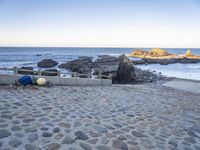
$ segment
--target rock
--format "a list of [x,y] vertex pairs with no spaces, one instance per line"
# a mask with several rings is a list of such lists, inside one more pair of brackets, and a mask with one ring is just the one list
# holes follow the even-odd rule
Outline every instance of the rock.
[[185,53],[185,57],[190,57],[194,55],[192,53],[191,50],[188,49]]
[[95,139],[88,140],[87,142],[92,144],[96,144],[98,142],[98,138],[93,138]]
[[132,134],[133,135],[139,138],[146,137],[148,137],[142,133],[141,133],[137,131],[133,131],[131,132]]
[[126,143],[121,141],[115,140],[113,142],[113,147],[117,149],[128,150],[128,147]]
[[93,149],[91,145],[87,143],[83,142],[79,142],[81,143],[79,145],[85,150],[92,150]]
[[150,51],[147,51],[139,49],[134,50],[131,54],[128,54],[128,56],[133,57],[138,57],[142,58],[149,57],[157,57],[166,56],[170,54],[165,50],[158,48],[153,48],[155,49],[151,49]]
[[53,132],[56,133],[60,131],[60,128],[57,127],[53,129]]
[[72,126],[68,123],[67,123],[62,122],[58,124],[60,127],[69,128]]
[[62,68],[71,70],[72,72],[85,73],[83,74],[87,73],[86,74],[91,72],[92,71],[91,67],[92,69],[92,58],[90,57],[79,57],[79,58],[68,62],[63,64],[59,65],[59,68]]
[[120,61],[117,72],[117,76],[116,79],[114,79],[115,82],[119,84],[130,84],[134,82],[135,80],[135,70],[132,62],[124,55],[123,55],[121,56],[120,57]]
[[9,145],[15,148],[20,146],[22,143],[20,140],[16,139],[11,139],[13,140],[9,141]]
[[36,146],[31,144],[26,144],[25,147],[26,150],[38,150],[40,149]]
[[33,126],[31,127],[24,128],[26,129],[24,131],[27,133],[33,132],[37,132],[37,128]]
[[53,134],[49,132],[43,132],[42,136],[45,137],[51,137]]
[[104,75],[109,76],[107,75],[114,73],[112,74],[116,74],[118,68],[119,62],[119,58],[114,57],[106,55],[101,55],[103,56],[99,56],[97,60],[94,62],[93,63],[94,74],[97,75],[101,74]]
[[150,55],[151,57],[155,57],[166,56],[170,54],[165,50],[158,48],[153,48],[155,49],[151,49],[148,53],[148,55]]
[[42,61],[38,62],[37,66],[40,68],[49,68],[54,67],[59,64],[58,63],[58,62],[51,59],[43,59]]
[[11,134],[9,131],[5,130],[0,130],[0,139],[5,138],[10,136]]
[[60,144],[56,143],[52,143],[48,145],[47,145],[45,149],[46,150],[59,150],[61,146]]
[[2,118],[11,120],[13,118],[12,115],[4,114],[2,114],[1,117]]
[[169,143],[167,144],[174,145],[172,146],[177,147],[178,146],[177,141],[173,140],[171,140],[167,142]]
[[30,123],[35,121],[37,119],[30,118],[26,118],[28,119],[24,119],[23,122],[24,123]]
[[96,146],[96,149],[99,150],[110,150],[110,148],[108,146],[104,145],[100,145]]
[[50,128],[48,127],[42,127],[41,129],[42,131],[46,131]]
[[0,143],[0,149],[3,145],[3,142],[1,140]]
[[[33,72],[33,67],[22,67],[18,69],[18,74],[31,75],[37,75],[37,73]],[[26,70],[26,71],[25,72],[25,70]]]
[[63,139],[63,144],[70,144],[74,142],[75,140],[67,136],[68,137],[65,137],[64,141]]
[[31,143],[35,141],[39,138],[38,134],[34,133],[35,134],[30,134],[28,137],[29,142]]
[[23,129],[19,126],[14,126],[12,127],[11,128],[12,131],[18,131]]
[[155,147],[152,142],[147,139],[142,139],[141,143],[145,148],[146,149],[151,149],[155,148]]
[[75,131],[75,135],[78,137],[75,139],[86,140],[90,138],[81,131],[77,131],[76,133]]
[[102,136],[101,140],[101,144],[104,144],[105,145],[109,143],[109,141],[106,136]]
[[41,72],[43,73],[40,73],[44,76],[58,76],[58,70],[56,69],[48,69]]

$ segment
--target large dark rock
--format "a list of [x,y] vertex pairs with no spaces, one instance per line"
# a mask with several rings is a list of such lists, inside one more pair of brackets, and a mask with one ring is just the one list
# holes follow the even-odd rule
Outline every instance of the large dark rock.
[[51,59],[43,59],[42,61],[38,62],[37,66],[40,68],[49,68],[54,67],[59,64],[58,63],[58,62]]
[[62,68],[71,70],[72,72],[85,73],[90,73],[92,70],[92,58],[90,57],[81,57],[75,60],[70,61],[66,63],[64,63],[60,65],[59,64],[59,68]]
[[18,69],[18,74],[29,75],[37,75],[37,73],[35,72],[33,72],[33,67],[22,67]]
[[96,75],[100,74],[108,76],[110,74],[116,74],[118,68],[119,62],[119,58],[114,57],[106,55],[101,55],[103,56],[99,56],[97,60],[94,63],[93,61],[93,66],[94,74]]
[[116,83],[121,84],[130,84],[134,82],[135,80],[135,71],[132,61],[128,59],[125,55],[121,55],[119,59],[120,59],[118,68],[117,72]]

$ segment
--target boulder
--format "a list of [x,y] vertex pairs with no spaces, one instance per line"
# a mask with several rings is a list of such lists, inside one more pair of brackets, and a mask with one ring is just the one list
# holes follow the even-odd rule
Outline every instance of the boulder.
[[158,48],[153,48],[155,49],[151,49],[148,53],[149,56],[153,57],[157,57],[166,56],[170,54],[165,50]]
[[108,76],[111,73],[116,73],[118,68],[119,62],[119,58],[106,55],[101,55],[100,57],[99,55],[97,59],[94,63],[93,61],[93,66],[94,74],[96,75],[100,74]]
[[58,62],[51,59],[43,59],[42,61],[38,62],[37,66],[40,68],[49,68],[54,67],[58,65]]
[[134,82],[135,80],[135,71],[132,61],[128,59],[125,55],[121,55],[119,59],[120,59],[118,68],[117,73],[116,79],[116,83],[121,84],[130,84]]
[[92,58],[90,57],[80,57],[80,58],[70,61],[66,63],[64,63],[60,65],[59,64],[59,68],[69,69],[69,70],[73,72],[84,73],[90,73],[92,70]]
[[138,49],[134,50],[131,54],[128,54],[128,56],[133,56],[131,57],[138,56],[143,56],[143,57],[148,54],[148,52],[144,50]]

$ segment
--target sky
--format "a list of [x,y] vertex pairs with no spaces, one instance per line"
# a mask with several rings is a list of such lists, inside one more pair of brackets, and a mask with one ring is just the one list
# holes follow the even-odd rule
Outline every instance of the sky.
[[58,46],[65,47],[169,47],[200,48],[200,0],[0,0],[0,46],[45,46],[54,47]]

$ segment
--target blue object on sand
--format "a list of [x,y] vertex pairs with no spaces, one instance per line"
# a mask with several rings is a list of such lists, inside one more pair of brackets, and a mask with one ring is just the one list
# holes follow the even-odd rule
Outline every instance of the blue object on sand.
[[32,84],[32,80],[30,76],[24,76],[19,79],[19,83],[25,86],[31,84]]

